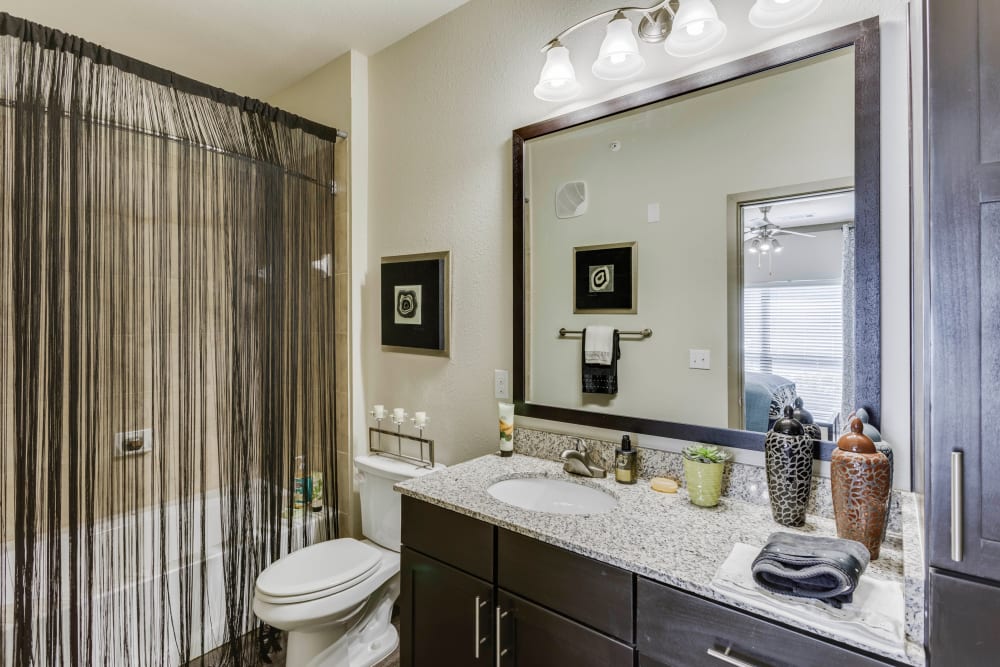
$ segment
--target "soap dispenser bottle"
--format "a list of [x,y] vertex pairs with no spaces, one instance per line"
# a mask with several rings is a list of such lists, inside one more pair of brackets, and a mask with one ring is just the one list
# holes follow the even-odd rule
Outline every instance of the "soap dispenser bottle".
[[637,472],[637,451],[632,448],[630,440],[630,436],[626,434],[622,436],[621,445],[616,451],[615,470],[615,477],[617,482],[625,484],[635,484],[638,476]]

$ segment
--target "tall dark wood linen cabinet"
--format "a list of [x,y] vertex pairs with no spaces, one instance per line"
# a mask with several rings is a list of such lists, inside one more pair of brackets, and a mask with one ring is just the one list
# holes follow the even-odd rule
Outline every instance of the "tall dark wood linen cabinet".
[[925,0],[927,37],[928,187],[929,301],[928,360],[927,527],[929,576],[929,657],[932,667],[1000,666],[1000,0]]

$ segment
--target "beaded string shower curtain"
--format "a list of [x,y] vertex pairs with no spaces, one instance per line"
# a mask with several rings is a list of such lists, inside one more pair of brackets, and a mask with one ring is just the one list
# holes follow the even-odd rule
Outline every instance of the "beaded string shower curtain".
[[289,549],[337,536],[334,239],[334,173],[337,131],[133,60],[70,36],[0,13],[0,519],[1,667],[36,665],[173,665],[223,646],[225,664],[257,664],[266,658],[237,640],[259,628],[252,611],[254,577]]

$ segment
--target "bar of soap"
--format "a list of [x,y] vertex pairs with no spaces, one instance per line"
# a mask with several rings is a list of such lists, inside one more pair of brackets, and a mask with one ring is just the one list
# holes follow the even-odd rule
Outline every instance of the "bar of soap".
[[678,490],[678,483],[672,479],[661,477],[654,477],[651,482],[651,488],[657,492],[666,493],[676,493]]

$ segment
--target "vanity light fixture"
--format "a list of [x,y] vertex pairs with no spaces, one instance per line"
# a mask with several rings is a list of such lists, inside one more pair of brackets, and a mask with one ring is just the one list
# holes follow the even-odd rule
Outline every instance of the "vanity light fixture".
[[782,27],[789,25],[805,18],[814,12],[821,4],[823,0],[757,0],[749,12],[749,22],[754,26],[759,28],[770,29]]
[[727,30],[726,25],[719,19],[718,14],[711,0],[682,0],[673,20],[673,27],[664,44],[666,53],[678,57],[691,57],[703,54],[718,46],[726,36]]
[[[570,60],[569,51],[561,41],[582,26],[610,17],[598,55],[591,68],[595,77],[606,80],[622,80],[635,76],[644,69],[645,60],[639,51],[638,39],[650,44],[662,44],[666,53],[676,57],[692,57],[704,54],[719,45],[726,37],[727,27],[720,18],[712,0],[661,0],[649,8],[629,6],[607,10],[579,22],[562,31],[542,48],[547,57],[533,94],[541,100],[558,102],[572,100],[582,89]],[[749,17],[750,23],[758,28],[773,28],[785,26],[807,17],[821,4],[823,0],[756,0]],[[642,18],[635,32],[628,13],[640,14]]]
[[534,90],[535,97],[547,101],[564,101],[574,98],[582,89],[576,78],[575,71],[569,57],[569,50],[556,39],[547,46],[546,61],[540,75],[539,81]]
[[631,20],[627,18],[623,11],[619,10],[607,27],[605,38],[600,48],[599,54],[592,67],[592,72],[596,77],[607,80],[617,80],[626,79],[639,73],[645,67],[645,60],[639,53],[637,40],[634,34]]

